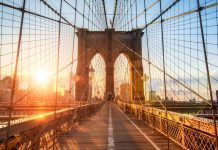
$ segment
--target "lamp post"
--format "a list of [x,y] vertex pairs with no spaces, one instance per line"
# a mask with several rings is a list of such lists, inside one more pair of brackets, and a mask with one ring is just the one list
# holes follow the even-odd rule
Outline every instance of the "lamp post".
[[94,70],[92,66],[89,68],[89,102],[91,105],[92,101],[92,80],[94,77]]
[[69,86],[69,91],[68,95],[69,103],[69,105],[71,100],[75,100],[75,91],[74,90],[76,82],[77,82],[81,79],[80,78],[76,73],[75,75],[71,72],[69,76],[70,83]]
[[147,92],[147,82],[149,79],[149,75],[148,77],[145,73],[142,77],[142,79],[144,82],[144,86],[145,90],[144,88],[145,94],[145,99],[147,100],[148,97]]

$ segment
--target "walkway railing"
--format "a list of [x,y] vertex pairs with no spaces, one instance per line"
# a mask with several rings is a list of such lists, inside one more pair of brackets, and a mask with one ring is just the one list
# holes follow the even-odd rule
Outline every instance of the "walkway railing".
[[[67,132],[71,129],[73,128],[83,119],[97,111],[103,104],[104,103],[102,100],[101,102],[79,106],[75,108],[63,109],[57,111],[56,114],[56,118],[54,112],[51,112],[43,114],[30,118],[23,119],[23,121],[18,123],[12,124],[11,125],[10,130],[10,134],[9,139],[3,139],[6,137],[7,131],[7,127],[0,129],[0,149],[5,149],[5,146],[7,146],[7,149],[17,148],[20,149],[48,149],[52,148],[55,144],[57,139],[57,135]],[[56,132],[54,135],[54,131]]]
[[202,149],[207,150],[214,150],[216,141],[215,136],[214,126],[212,121],[213,120],[200,118],[188,115],[181,114],[168,111],[167,116],[166,115],[165,110],[158,109],[149,107],[145,107],[140,105],[134,104],[130,104],[125,102],[119,101],[117,101],[117,102],[119,106],[124,112],[128,114],[135,115],[138,119],[143,121],[154,129],[166,136],[167,136],[168,133],[169,138],[185,149],[200,150]]

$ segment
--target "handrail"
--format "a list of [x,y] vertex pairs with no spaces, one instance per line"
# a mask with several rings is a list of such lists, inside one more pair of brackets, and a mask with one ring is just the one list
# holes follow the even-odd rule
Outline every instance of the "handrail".
[[[213,120],[201,117],[197,117],[187,114],[183,114],[170,111],[168,111],[168,120],[173,121],[177,123],[185,125],[195,129],[200,130],[207,133],[214,135],[215,135],[214,128],[212,120],[213,122]],[[148,113],[150,113],[154,115],[158,116],[162,118],[166,118],[166,115],[164,110],[150,107],[146,107],[139,105],[135,104],[131,104],[124,102],[120,101],[116,101],[119,103],[117,104],[127,105],[131,107],[136,109],[140,109]],[[218,125],[217,128],[218,130]]]
[[[165,111],[160,109],[148,107],[142,106],[144,105],[132,104],[121,101],[118,100],[117,103],[119,106],[125,113],[130,114],[135,116],[140,120],[144,122],[148,125],[162,134],[166,136],[169,135],[169,138],[180,146],[185,149],[209,149],[214,150],[216,146],[216,139],[215,135],[214,126],[211,119],[203,119],[199,117],[195,117],[190,115],[186,115],[168,111],[166,117]],[[167,132],[166,124],[168,124],[168,130]]]
[[[73,122],[71,126],[75,123],[75,119],[78,122],[82,119],[89,115],[93,113],[104,104],[104,101],[100,101],[92,104],[85,104],[75,108],[69,108],[65,109],[57,110],[56,115],[56,120],[53,119],[55,119],[54,114],[54,112],[50,112],[24,119],[19,122],[12,123],[11,126],[10,134],[9,138],[12,137],[18,137],[16,136],[20,137],[15,139],[20,139],[15,143],[19,143],[21,145],[27,144],[29,142],[33,143],[38,142],[40,142],[34,145],[37,145],[41,147],[41,148],[45,148],[45,145],[42,145],[43,142],[42,137],[43,139],[43,134],[52,134],[53,132],[53,125],[54,121],[56,121],[57,129],[67,128],[65,127],[68,126],[69,122]],[[7,131],[7,127],[4,127],[0,129],[0,150],[2,145],[3,146],[4,146],[4,142],[6,135]],[[36,138],[34,135],[36,132],[39,137]],[[39,130],[43,133],[39,134],[38,135]],[[32,143],[30,147],[30,150],[33,145]],[[64,130],[68,132],[68,129]]]

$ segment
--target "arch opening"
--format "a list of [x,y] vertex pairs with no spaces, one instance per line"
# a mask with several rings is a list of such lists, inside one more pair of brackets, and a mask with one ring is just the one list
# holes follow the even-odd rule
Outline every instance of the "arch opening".
[[126,55],[122,53],[117,57],[117,58],[114,64],[114,85],[115,97],[125,101],[130,102],[131,100],[131,89],[130,72],[130,61]]
[[96,54],[95,54],[90,63],[89,68],[89,88],[90,93],[89,97],[94,98],[103,98],[105,93],[106,87],[106,70],[105,72],[106,65],[104,60],[102,56],[98,53]]

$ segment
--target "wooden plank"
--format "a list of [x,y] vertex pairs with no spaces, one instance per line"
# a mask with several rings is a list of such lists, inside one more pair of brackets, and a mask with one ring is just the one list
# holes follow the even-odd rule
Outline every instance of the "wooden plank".
[[[139,121],[134,118],[130,118],[140,129],[147,137],[147,138],[141,133],[139,131],[121,112],[116,104],[108,102],[103,106],[101,110],[91,117],[82,122],[78,127],[68,133],[60,135],[58,139],[57,149],[72,149],[76,150],[79,149],[83,150],[87,150],[94,149],[92,150],[103,149],[123,149],[127,150],[138,149],[144,149],[148,150],[148,148],[152,150],[156,148],[152,145],[152,141],[159,149],[167,149],[167,141],[166,137],[157,132],[153,130],[148,126]],[[171,141],[170,144],[170,149],[182,149]],[[111,121],[110,121],[109,117],[111,117]],[[111,112],[111,116],[110,115]]]

